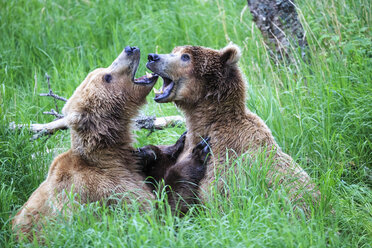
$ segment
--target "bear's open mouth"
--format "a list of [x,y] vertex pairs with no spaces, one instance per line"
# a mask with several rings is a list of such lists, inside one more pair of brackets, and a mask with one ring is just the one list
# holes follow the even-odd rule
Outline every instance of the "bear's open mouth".
[[175,84],[174,83],[170,78],[164,77],[160,75],[162,77],[163,81],[163,85],[160,91],[155,90],[155,88],[154,87],[155,96],[154,100],[157,102],[161,102],[170,96],[171,93],[173,89]]
[[143,76],[138,78],[135,78],[134,81],[135,84],[144,85],[146,85],[155,84],[158,78],[158,75],[154,73],[150,73],[152,74],[146,72],[146,75]]

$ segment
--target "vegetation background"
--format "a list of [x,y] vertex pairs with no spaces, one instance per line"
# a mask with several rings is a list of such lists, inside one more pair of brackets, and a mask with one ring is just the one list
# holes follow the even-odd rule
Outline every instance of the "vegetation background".
[[[212,0],[133,1],[0,0],[0,238],[0,247],[22,246],[105,247],[114,246],[147,247],[371,247],[372,241],[372,79],[371,0],[297,0],[298,12],[307,34],[309,45],[309,64],[298,59],[293,65],[276,65],[270,61],[259,31],[252,22],[246,1]],[[9,123],[42,123],[51,121],[52,117],[41,114],[54,106],[53,100],[37,96],[48,90],[44,74],[50,74],[53,91],[60,95],[68,97],[90,71],[97,67],[108,66],[126,45],[141,47],[142,61],[137,75],[145,74],[146,55],[151,52],[168,53],[174,46],[188,44],[205,46],[219,49],[231,41],[238,44],[243,52],[240,64],[248,82],[247,107],[264,119],[281,147],[305,169],[319,186],[323,196],[322,202],[307,221],[303,216],[295,217],[291,214],[291,206],[283,200],[285,194],[268,189],[257,168],[265,161],[256,161],[249,170],[237,159],[239,171],[225,183],[232,193],[229,199],[216,194],[214,200],[193,210],[184,218],[173,217],[164,208],[141,214],[136,207],[128,207],[124,204],[112,208],[94,203],[80,206],[71,217],[48,223],[43,234],[43,244],[22,242],[17,244],[11,230],[10,219],[44,179],[53,157],[47,150],[58,148],[69,149],[69,131],[61,131],[51,137],[30,141],[31,134],[26,130],[15,132],[9,129]],[[148,144],[172,144],[186,128],[182,126],[154,132],[147,138],[148,130],[137,131],[137,146]],[[143,108],[143,114],[162,116],[180,114],[173,104],[155,104],[152,92],[148,98],[149,104]],[[164,195],[159,193],[159,204]]]

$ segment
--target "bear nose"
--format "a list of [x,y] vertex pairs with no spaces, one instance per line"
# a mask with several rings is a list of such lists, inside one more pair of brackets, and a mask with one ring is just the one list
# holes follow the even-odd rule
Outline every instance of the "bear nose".
[[124,49],[127,54],[131,54],[137,49],[139,48],[136,47],[126,46],[125,49]]
[[155,61],[153,62],[160,60],[160,59],[159,55],[151,53],[149,54],[148,55],[148,61],[150,62],[151,61]]

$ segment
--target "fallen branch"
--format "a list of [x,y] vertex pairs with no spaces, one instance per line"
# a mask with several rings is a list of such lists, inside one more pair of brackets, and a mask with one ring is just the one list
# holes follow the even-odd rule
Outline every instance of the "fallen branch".
[[179,125],[185,122],[184,118],[181,116],[176,116],[158,117],[158,118],[154,116],[142,116],[135,119],[136,127],[140,129],[147,129],[151,130],[158,129],[163,129],[168,127],[172,127],[178,125]]
[[[54,134],[57,130],[64,130],[69,129],[67,125],[64,118],[61,118],[48,123],[40,124],[15,124],[14,122],[10,123],[9,128],[12,130],[17,130],[25,128],[36,134],[32,136],[31,140],[37,139],[45,135],[50,135]],[[161,117],[157,118],[154,116],[142,116],[135,120],[135,126],[139,129],[147,129],[152,131],[156,129],[162,129],[179,125],[185,122],[183,116],[173,116]]]
[[30,139],[33,140],[40,138],[41,136],[54,134],[57,130],[63,130],[68,128],[67,126],[64,118],[62,118],[51,122],[43,124],[29,124],[31,125],[25,124],[15,124],[14,122],[10,123],[9,129],[14,130],[18,130],[23,128],[27,128],[32,132],[36,134]]

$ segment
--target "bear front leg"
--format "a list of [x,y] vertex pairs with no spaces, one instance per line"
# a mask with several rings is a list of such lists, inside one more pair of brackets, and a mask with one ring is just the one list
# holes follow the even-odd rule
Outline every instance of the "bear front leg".
[[201,180],[205,175],[206,167],[210,152],[210,147],[209,143],[210,139],[209,137],[197,144],[190,155],[186,158],[175,165],[169,168],[170,169],[167,171],[164,179],[165,185],[169,185],[167,190],[169,206],[170,204],[173,213],[178,209],[180,212],[185,214],[189,209],[191,204],[194,204],[198,202],[197,192],[198,190],[198,185]]
[[179,155],[180,155],[184,148],[187,132],[186,130],[180,137],[174,145],[166,146],[159,146],[160,150],[161,148],[163,152],[165,156],[166,156],[170,159],[174,160],[174,162],[177,160]]
[[[12,227],[13,231],[15,231],[17,239],[23,237],[27,238],[31,241],[33,237],[31,232],[34,227],[35,232],[40,231],[42,225],[40,222],[41,217],[51,215],[53,214],[52,210],[49,205],[52,201],[50,198],[49,189],[48,191],[49,186],[47,181],[44,181],[32,194],[26,203],[22,207],[14,217],[12,221]],[[48,205],[48,200],[50,201]]]

